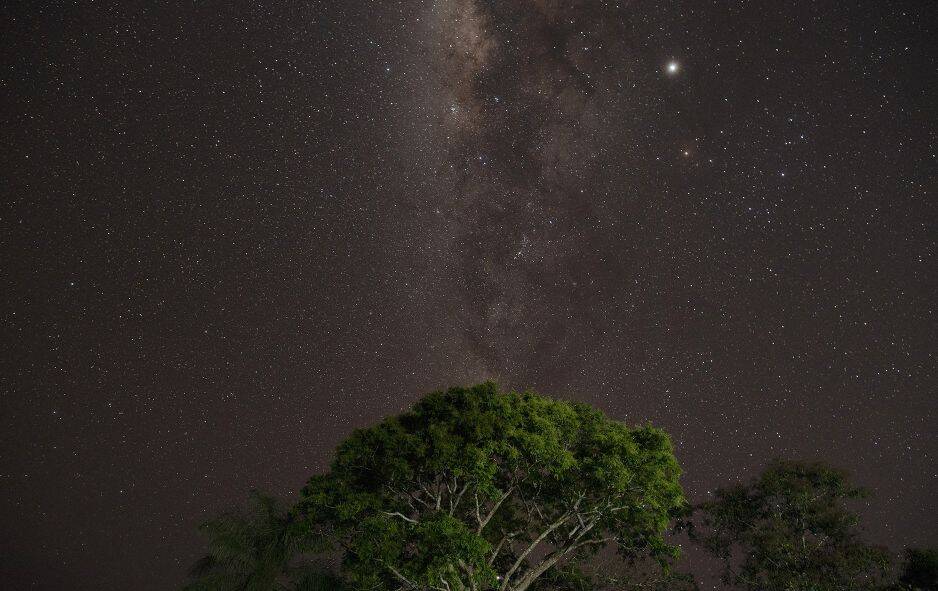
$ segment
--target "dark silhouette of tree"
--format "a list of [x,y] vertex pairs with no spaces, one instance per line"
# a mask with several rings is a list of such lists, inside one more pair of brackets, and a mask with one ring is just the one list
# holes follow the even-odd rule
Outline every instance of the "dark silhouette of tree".
[[907,549],[899,581],[900,585],[910,589],[926,591],[938,591],[938,549]]
[[849,501],[862,497],[865,491],[851,485],[844,473],[819,463],[775,461],[760,476],[748,484],[717,490],[712,499],[698,506],[689,531],[691,538],[724,563],[724,582],[747,589],[766,591],[814,591],[867,589],[876,587],[889,565],[889,555],[882,549],[866,545],[858,538],[858,518],[847,506]]
[[[673,515],[685,505],[670,441],[664,432],[648,426],[632,430],[585,405],[556,401],[531,393],[502,393],[491,383],[468,388],[456,388],[426,396],[411,411],[355,433],[340,446],[329,473],[313,477],[303,491],[298,510],[312,534],[334,541],[343,558],[344,577],[356,589],[401,589],[447,591],[526,591],[556,580],[603,547],[613,547],[624,557],[652,556],[663,563],[677,552],[661,538]],[[573,590],[584,581],[567,577],[563,584]]]
[[272,496],[257,492],[252,492],[247,510],[229,511],[200,525],[200,530],[208,540],[208,553],[197,561],[189,573],[193,580],[185,587],[185,591],[333,591],[341,588],[337,578],[309,564],[296,559],[304,552],[313,549],[285,506]]

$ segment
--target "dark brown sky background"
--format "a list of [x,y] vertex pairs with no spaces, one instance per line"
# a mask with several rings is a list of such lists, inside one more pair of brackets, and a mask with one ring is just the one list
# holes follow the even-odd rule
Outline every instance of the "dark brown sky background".
[[874,493],[862,512],[870,538],[892,546],[938,544],[938,374],[936,370],[936,241],[938,237],[938,6],[933,2],[417,0],[328,2],[5,2],[0,9],[0,312],[0,585],[5,589],[152,590],[178,587],[201,546],[195,524],[259,487],[289,498],[352,429],[400,411],[429,390],[487,379],[594,404],[629,424],[651,421],[672,433],[690,497],[753,474],[772,457],[821,459],[849,470]]

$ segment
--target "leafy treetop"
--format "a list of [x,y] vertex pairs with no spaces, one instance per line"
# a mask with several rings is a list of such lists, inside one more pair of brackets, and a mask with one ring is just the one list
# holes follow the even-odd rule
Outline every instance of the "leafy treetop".
[[864,544],[859,538],[858,518],[848,507],[848,503],[865,495],[863,490],[851,485],[845,473],[819,463],[775,461],[757,478],[750,483],[717,490],[713,499],[696,507],[697,516],[690,529],[691,537],[706,550],[724,561],[724,581],[748,589],[766,591],[825,591],[875,588],[888,565],[889,557],[887,551]]
[[471,388],[455,388],[425,396],[411,411],[355,433],[340,445],[329,474],[314,476],[303,490],[298,511],[309,532],[335,542],[341,551],[345,576],[354,587],[450,591],[525,591],[546,575],[570,568],[609,544],[625,558],[651,556],[662,561],[677,553],[661,537],[672,516],[685,505],[677,465],[667,434],[649,426],[630,429],[586,405],[557,401],[529,392],[501,392],[489,382]]

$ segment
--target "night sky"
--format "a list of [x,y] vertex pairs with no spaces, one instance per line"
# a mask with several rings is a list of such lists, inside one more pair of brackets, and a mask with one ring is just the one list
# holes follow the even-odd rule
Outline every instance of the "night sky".
[[133,2],[4,2],[0,11],[0,311],[0,581],[4,589],[151,590],[176,588],[203,545],[195,524],[260,487],[288,498],[330,459],[334,446],[354,429],[401,411],[429,390],[487,380],[593,404],[631,425],[649,420],[672,433],[690,498],[756,473],[772,457],[821,459],[847,469],[874,494],[861,509],[871,540],[893,546],[938,544],[938,392],[936,304],[938,289],[938,2],[424,0],[305,2]]

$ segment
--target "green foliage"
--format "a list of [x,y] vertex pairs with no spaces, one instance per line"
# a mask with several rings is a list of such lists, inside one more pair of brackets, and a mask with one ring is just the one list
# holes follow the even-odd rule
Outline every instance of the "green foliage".
[[[662,532],[678,517],[694,517],[684,523],[692,540],[725,563],[724,582],[752,591],[938,591],[938,550],[909,549],[898,582],[880,583],[889,563],[887,552],[860,541],[857,517],[848,507],[865,492],[851,484],[844,473],[820,464],[776,461],[750,483],[717,490],[712,499],[694,508],[687,507],[678,481],[679,470],[667,435],[649,426],[630,429],[586,405],[556,401],[528,392],[502,392],[489,383],[429,394],[410,411],[354,433],[340,445],[329,473],[311,477],[297,506],[289,510],[272,497],[254,492],[247,510],[228,512],[201,525],[210,550],[193,568],[188,591],[334,591],[339,589],[457,591],[651,591],[698,590],[692,577],[669,570],[677,551],[663,541]],[[316,567],[311,555],[330,550],[342,559],[342,578]],[[611,552],[596,556],[602,548],[615,548],[619,560],[610,564]]]
[[491,383],[429,394],[411,411],[355,433],[340,446],[329,473],[313,477],[303,491],[298,509],[311,533],[334,540],[342,554],[345,577],[358,588],[525,591],[543,576],[556,576],[560,568],[577,563],[607,545],[615,546],[624,557],[652,556],[662,561],[677,554],[661,537],[673,515],[685,504],[676,461],[667,434],[648,426],[632,430],[585,405],[556,401],[531,393],[501,392]]
[[691,538],[725,563],[725,582],[749,589],[769,591],[814,591],[864,589],[875,587],[888,565],[888,555],[881,549],[865,545],[858,537],[858,518],[847,508],[847,502],[864,496],[864,491],[851,485],[844,473],[820,464],[776,461],[758,478],[749,484],[717,490],[713,499],[697,507],[697,518],[690,530]]
[[340,588],[335,577],[323,573],[307,564],[295,565],[296,557],[303,552],[316,549],[304,528],[300,528],[285,507],[276,498],[257,492],[252,492],[247,511],[231,511],[202,523],[199,529],[208,540],[209,552],[192,567],[190,574],[193,580],[185,587],[186,591],[270,591],[274,590],[313,591],[334,591]]
[[620,565],[598,564],[591,564],[587,567],[578,565],[569,565],[553,569],[540,578],[530,587],[529,591],[700,591],[692,575],[670,571],[662,572],[660,568],[653,568],[648,564],[644,565],[629,563]]
[[307,568],[295,574],[294,577],[295,583],[289,588],[293,591],[341,591],[344,587],[342,580],[335,575],[330,573],[321,571],[317,569]]
[[912,589],[926,591],[933,591],[938,590],[938,549],[907,549],[906,555],[899,581],[900,585]]

